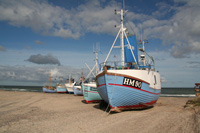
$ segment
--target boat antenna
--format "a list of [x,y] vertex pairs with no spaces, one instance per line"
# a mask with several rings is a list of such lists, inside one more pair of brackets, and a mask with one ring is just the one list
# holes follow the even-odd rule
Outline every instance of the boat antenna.
[[125,12],[125,0],[123,0],[123,9]]
[[49,88],[51,88],[51,73],[50,71],[49,83]]

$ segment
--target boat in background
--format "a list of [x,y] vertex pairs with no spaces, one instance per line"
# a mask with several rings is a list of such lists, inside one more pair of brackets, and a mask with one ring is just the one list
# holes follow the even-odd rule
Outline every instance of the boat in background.
[[83,96],[82,83],[82,81],[83,83],[85,79],[83,75],[83,72],[82,72],[80,80],[80,82],[75,84],[73,88],[74,90],[74,95],[77,96]]
[[49,82],[49,86],[43,86],[43,92],[46,93],[56,93],[56,87],[51,86],[51,74],[50,72]]
[[[86,103],[89,103],[100,102],[102,99],[97,91],[96,78],[95,79],[96,75],[93,72],[94,68],[96,68],[96,74],[97,74],[99,70],[98,63],[98,54],[99,50],[97,48],[95,52],[94,52],[96,55],[96,63],[92,69],[91,70],[87,64],[86,65],[90,71],[91,72],[87,75],[86,80],[88,79],[89,82],[85,83],[83,81],[82,86],[84,98]],[[90,80],[89,78],[92,73],[94,77]]]
[[44,86],[43,88],[43,92],[46,93],[56,93],[57,91],[56,92],[56,87],[50,87],[49,89],[49,86]]
[[62,81],[63,83],[63,77],[58,77],[60,78],[60,82],[58,84],[57,82],[56,89],[57,93],[66,93],[67,91],[67,90],[65,86],[66,85],[63,85]]
[[81,84],[79,85],[74,85],[73,90],[74,88],[74,95],[77,96],[83,96],[83,92],[82,89]]
[[100,102],[102,99],[97,91],[97,86],[95,81],[94,80],[88,83],[82,83],[83,92],[84,98],[86,103],[93,103]]
[[[158,71],[155,71],[155,64],[152,56],[150,56],[146,53],[144,45],[148,41],[140,41],[142,46],[138,49],[139,45],[136,39],[136,34],[131,35],[127,35],[128,31],[124,26],[123,21],[125,12],[122,8],[121,11],[115,11],[115,14],[121,14],[121,27],[117,35],[107,56],[104,62],[100,66],[100,71],[96,77],[97,83],[98,91],[103,100],[109,104],[111,109],[110,111],[121,112],[122,110],[137,109],[141,109],[151,107],[155,104],[159,97],[161,92],[161,86],[160,75]],[[121,61],[113,61],[109,62],[107,61],[111,52],[113,48],[121,48]],[[116,41],[120,34],[120,38],[121,46],[115,46]],[[138,58],[138,52],[142,52],[140,58]]]
[[75,81],[74,83],[74,79],[71,79],[71,75],[69,75],[69,79],[66,80],[65,86],[69,94],[74,94],[74,89],[73,88],[76,83]]

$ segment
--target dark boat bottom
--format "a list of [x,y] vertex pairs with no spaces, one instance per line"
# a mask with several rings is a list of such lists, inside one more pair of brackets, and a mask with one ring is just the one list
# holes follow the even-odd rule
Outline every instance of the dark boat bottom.
[[125,106],[125,108],[121,107],[114,107],[110,109],[112,110],[109,110],[115,112],[119,113],[123,111],[136,110],[141,110],[148,109],[153,107],[153,105],[150,105],[141,103],[138,105],[142,105],[139,107],[130,107],[126,108]]
[[123,111],[138,110],[136,111],[141,110],[149,109],[155,106],[152,105],[154,104],[151,105],[143,103],[140,103],[139,106],[135,107],[110,107],[106,102],[102,100],[102,101],[99,102],[99,108],[107,112],[114,112],[119,113]]

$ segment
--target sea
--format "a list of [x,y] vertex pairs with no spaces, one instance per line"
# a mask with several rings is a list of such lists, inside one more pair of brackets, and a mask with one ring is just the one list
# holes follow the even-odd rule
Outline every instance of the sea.
[[[164,86],[161,90],[161,95],[159,96],[164,97],[195,97],[195,93],[194,88],[186,88],[182,87],[176,88],[178,87],[164,88]],[[16,91],[31,92],[39,92],[39,93],[43,92],[42,87],[43,86],[6,86],[0,85],[0,90],[11,91]]]

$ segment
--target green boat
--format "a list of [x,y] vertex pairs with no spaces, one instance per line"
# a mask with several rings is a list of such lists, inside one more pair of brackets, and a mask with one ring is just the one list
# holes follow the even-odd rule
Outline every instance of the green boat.
[[88,83],[82,83],[82,87],[84,98],[86,103],[91,103],[100,102],[102,99],[97,91],[97,87],[96,82],[90,82]]
[[[89,103],[100,102],[102,99],[98,92],[97,93],[96,77],[97,73],[99,72],[98,57],[98,52],[100,52],[100,49],[99,51],[98,46],[96,46],[96,51],[94,51],[94,52],[96,56],[96,63],[92,69],[91,70],[87,64],[86,65],[90,71],[91,72],[87,75],[86,80],[88,82],[84,82],[82,83],[82,87],[84,98],[86,103]],[[96,74],[93,73],[94,68],[96,68]],[[89,78],[92,73],[93,77],[94,78]]]

